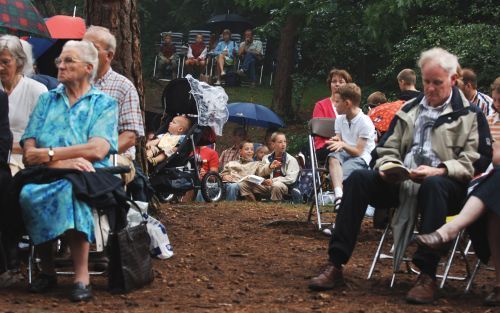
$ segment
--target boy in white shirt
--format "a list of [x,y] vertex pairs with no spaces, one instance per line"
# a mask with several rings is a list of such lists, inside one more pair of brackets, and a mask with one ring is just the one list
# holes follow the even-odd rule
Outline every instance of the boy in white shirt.
[[343,194],[342,183],[354,170],[367,168],[371,160],[371,152],[375,147],[375,142],[376,134],[374,126],[370,118],[362,112],[360,107],[361,97],[361,90],[355,83],[349,83],[339,87],[338,91],[334,95],[334,99],[337,104],[336,110],[340,115],[335,122],[335,131],[336,135],[327,141],[328,148],[331,152],[328,156],[329,171],[335,195],[335,207],[339,206]]

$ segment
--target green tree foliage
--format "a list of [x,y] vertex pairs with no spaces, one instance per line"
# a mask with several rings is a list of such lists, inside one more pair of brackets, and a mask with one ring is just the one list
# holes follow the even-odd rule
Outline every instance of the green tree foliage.
[[386,61],[381,63],[379,68],[375,70],[374,83],[384,89],[389,88],[399,70],[406,67],[414,68],[421,51],[437,46],[444,48],[458,55],[462,66],[472,68],[478,73],[480,86],[487,90],[487,86],[498,76],[498,69],[500,65],[500,48],[498,44],[500,29],[498,22],[500,18],[500,8],[494,0],[465,1],[431,0],[401,0],[395,1],[383,0],[374,2],[367,6],[365,10],[365,20],[367,24],[367,36],[373,40]]
[[[294,57],[299,58],[291,80],[297,88],[293,90],[292,102],[301,105],[300,96],[311,79],[323,81],[331,67],[346,68],[364,89],[380,89],[390,94],[396,92],[395,76],[404,67],[416,68],[416,61],[422,50],[438,45],[459,55],[462,66],[471,67],[479,73],[480,87],[486,88],[498,74],[500,55],[498,40],[500,33],[500,7],[495,0],[327,0],[140,0],[141,38],[143,54],[144,75],[149,77],[158,47],[160,32],[172,30],[187,33],[190,29],[203,28],[206,20],[215,14],[237,13],[250,19],[258,26],[257,33],[268,40],[269,55],[274,57],[280,42],[281,30],[290,14],[301,16],[297,35],[300,51]],[[77,14],[81,15],[84,0],[57,0],[51,1],[58,12],[72,13],[73,5],[77,5]]]

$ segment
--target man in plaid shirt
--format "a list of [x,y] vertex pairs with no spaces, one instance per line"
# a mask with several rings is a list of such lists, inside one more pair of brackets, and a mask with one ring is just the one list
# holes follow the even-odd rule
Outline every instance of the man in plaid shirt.
[[137,90],[131,81],[122,75],[115,72],[111,67],[111,62],[113,59],[116,47],[116,40],[113,34],[106,28],[98,26],[90,26],[82,39],[92,42],[98,51],[98,55],[99,63],[95,80],[95,86],[102,91],[108,94],[117,100],[119,107],[119,122],[118,127],[119,135],[118,146],[120,155],[118,162],[121,165],[129,165],[132,170],[125,178],[125,182],[128,183],[133,180],[136,170],[133,161],[135,158],[135,146],[137,138],[144,136],[144,128]]
[[486,94],[482,93],[477,90],[477,75],[472,69],[468,68],[464,68],[462,71],[462,80],[464,85],[462,90],[469,101],[473,104],[480,108],[486,116],[488,116],[495,112],[493,108],[493,99]]
[[239,155],[240,150],[239,146],[242,141],[247,139],[247,134],[244,128],[238,127],[233,130],[232,136],[233,146],[223,151],[222,152],[219,159],[219,168],[222,170],[227,162],[239,160],[240,154]]

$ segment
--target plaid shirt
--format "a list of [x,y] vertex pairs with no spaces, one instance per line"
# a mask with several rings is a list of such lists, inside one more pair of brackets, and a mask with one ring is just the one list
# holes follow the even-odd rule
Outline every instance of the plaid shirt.
[[471,102],[482,110],[486,117],[494,113],[493,106],[493,99],[487,95],[482,93],[478,91],[476,91],[476,93]]
[[413,144],[409,153],[405,156],[404,163],[405,166],[411,168],[412,166],[412,159],[414,159],[416,165],[426,165],[436,167],[441,163],[441,161],[432,148],[431,135],[433,126],[438,118],[444,111],[451,102],[451,93],[450,96],[443,105],[435,108],[429,105],[425,97],[422,100],[419,104],[419,113],[416,119],[415,124],[413,138]]
[[235,161],[239,160],[240,155],[239,153],[240,151],[238,147],[234,146],[232,146],[232,147],[225,150],[221,153],[219,161],[219,166],[221,169],[224,168],[224,165],[231,161]]
[[500,115],[499,113],[495,113],[491,115],[487,117],[487,119],[492,137],[495,142],[500,142]]
[[[118,74],[110,68],[104,76],[95,82],[94,86],[106,93],[114,98],[118,101],[119,109],[119,115],[118,132],[121,133],[125,131],[134,131],[137,137],[144,136],[144,126],[139,101],[138,93],[132,82],[122,75]],[[135,147],[133,146],[124,153],[135,159]]]

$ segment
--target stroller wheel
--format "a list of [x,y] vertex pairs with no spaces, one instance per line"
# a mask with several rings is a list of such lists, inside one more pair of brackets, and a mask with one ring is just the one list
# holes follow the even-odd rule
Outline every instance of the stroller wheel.
[[207,202],[214,202],[218,201],[222,199],[224,195],[224,188],[223,183],[221,178],[217,172],[208,172],[203,178],[201,184],[201,191],[203,199]]

